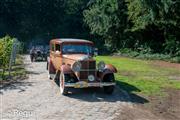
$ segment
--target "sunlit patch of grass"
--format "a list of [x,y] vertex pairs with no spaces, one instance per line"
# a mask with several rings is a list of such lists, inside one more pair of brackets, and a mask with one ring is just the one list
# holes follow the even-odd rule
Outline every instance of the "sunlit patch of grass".
[[[170,76],[173,76],[180,75],[180,70],[179,70],[175,68],[165,68],[154,66],[152,63],[154,62],[144,60],[140,60],[129,58],[122,57],[102,56],[97,56],[96,59],[97,61],[101,61],[102,60],[106,62],[104,63],[109,63],[114,65],[118,70],[118,72],[115,76],[119,87],[129,92],[130,92],[147,95],[163,95],[163,92],[162,92],[164,88],[171,88],[180,89],[180,80],[169,79]],[[132,88],[132,86],[137,89],[131,90],[129,89]]]

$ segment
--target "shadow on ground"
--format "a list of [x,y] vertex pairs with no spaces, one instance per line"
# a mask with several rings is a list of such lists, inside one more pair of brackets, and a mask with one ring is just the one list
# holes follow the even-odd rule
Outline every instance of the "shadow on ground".
[[21,92],[27,91],[26,90],[29,86],[33,86],[31,85],[34,83],[21,80],[16,81],[18,80],[14,81],[6,81],[6,83],[1,84],[0,89],[0,94],[2,94],[7,91],[10,90],[16,90],[20,93]]
[[140,92],[141,90],[134,86],[127,83],[123,82],[119,80],[118,79],[117,84],[121,90],[126,91],[124,92],[128,92],[127,93],[131,99],[131,102],[135,103],[139,103],[143,104],[149,102],[148,100],[143,97],[138,95],[132,92]]
[[40,72],[30,71],[26,71],[26,74],[33,75],[39,75],[44,72]]
[[[68,97],[78,99],[83,101],[94,102],[118,102],[116,101],[127,102],[143,104],[149,102],[148,100],[136,94],[135,94],[131,92],[140,91],[139,89],[134,86],[131,85],[123,82],[117,82],[117,84],[114,91],[112,95],[109,95],[104,93],[103,88],[92,88],[74,89],[70,89],[71,93],[66,96]],[[125,88],[127,89],[124,89]]]

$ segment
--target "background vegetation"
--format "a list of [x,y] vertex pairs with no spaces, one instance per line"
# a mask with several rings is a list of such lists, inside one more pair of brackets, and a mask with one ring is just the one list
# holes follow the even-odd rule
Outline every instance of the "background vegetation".
[[[63,37],[82,38],[91,40],[95,42],[98,47],[102,52],[109,53],[121,51],[121,54],[124,50],[130,49],[130,51],[136,52],[141,55],[144,55],[144,51],[149,54],[164,54],[168,56],[172,57],[178,61],[180,54],[180,0],[37,0],[39,1],[31,0],[27,0],[23,1],[17,0],[0,0],[0,38],[7,34],[17,38],[25,43],[25,46],[34,41],[39,42],[48,43],[51,38]],[[152,55],[148,58],[154,57]]]

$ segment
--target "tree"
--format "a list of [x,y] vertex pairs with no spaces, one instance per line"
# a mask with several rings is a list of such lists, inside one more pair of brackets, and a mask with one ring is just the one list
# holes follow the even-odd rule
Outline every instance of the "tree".
[[102,36],[103,40],[104,38],[106,43],[111,49],[116,49],[123,46],[122,42],[124,39],[124,33],[127,26],[127,13],[126,15],[127,8],[125,2],[122,0],[121,1],[117,0],[96,0],[90,4],[89,8],[84,11],[84,20],[90,29],[92,34],[96,34],[100,36]]
[[[148,45],[156,51],[154,52],[161,52],[165,50],[169,53],[171,53],[176,54],[180,49],[180,42],[178,42],[180,29],[179,23],[180,19],[180,10],[179,6],[180,2],[177,0],[127,0],[128,4],[128,18],[131,22],[132,20],[133,25],[131,30],[136,33],[138,34],[140,33],[141,38],[140,38],[143,43],[151,43]],[[142,36],[145,35],[147,36]]]
[[0,36],[4,36],[7,34],[17,37],[20,40],[25,41],[39,38],[48,40],[52,38],[63,37],[80,37],[87,36],[86,32],[86,28],[83,25],[83,17],[82,12],[87,3],[87,0],[37,0],[39,1],[31,0],[27,0],[23,1],[17,0],[0,0]]

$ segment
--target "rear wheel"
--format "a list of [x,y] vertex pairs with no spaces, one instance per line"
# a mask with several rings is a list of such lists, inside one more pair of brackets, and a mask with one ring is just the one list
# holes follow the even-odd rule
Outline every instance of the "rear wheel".
[[[110,75],[106,75],[104,78],[103,82],[114,82],[115,80],[114,75],[112,74],[108,74]],[[103,88],[105,93],[108,94],[112,94],[114,90],[114,85],[110,86],[104,86]]]
[[60,92],[63,96],[64,95],[68,94],[68,89],[69,88],[65,87],[65,82],[67,78],[67,77],[68,76],[63,73],[61,73],[59,79],[60,86],[59,84],[60,88]]
[[45,55],[44,60],[47,61],[47,57]]
[[46,69],[47,71],[48,69],[48,62],[47,60]]
[[34,55],[31,54],[30,57],[32,63],[34,60]]

